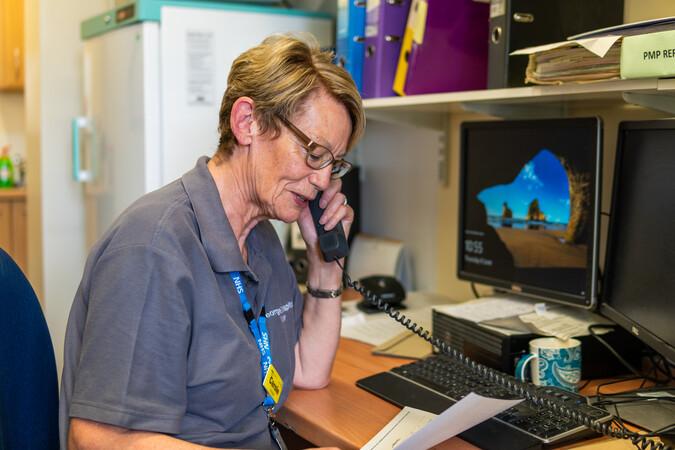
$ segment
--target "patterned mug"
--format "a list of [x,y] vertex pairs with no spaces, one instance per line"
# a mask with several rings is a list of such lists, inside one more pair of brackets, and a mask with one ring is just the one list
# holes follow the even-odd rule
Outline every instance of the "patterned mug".
[[529,343],[529,354],[523,355],[516,368],[516,378],[523,380],[527,379],[527,365],[532,362],[531,371],[531,379],[534,384],[542,386],[557,386],[574,392],[578,392],[581,375],[581,342],[575,338],[564,340],[552,337],[532,339]]

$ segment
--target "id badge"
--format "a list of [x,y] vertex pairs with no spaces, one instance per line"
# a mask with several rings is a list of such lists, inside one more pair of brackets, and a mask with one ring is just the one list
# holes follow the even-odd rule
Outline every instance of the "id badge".
[[281,377],[276,370],[273,365],[270,364],[270,366],[268,370],[263,384],[265,388],[276,404],[279,400],[282,390],[283,386],[283,382]]

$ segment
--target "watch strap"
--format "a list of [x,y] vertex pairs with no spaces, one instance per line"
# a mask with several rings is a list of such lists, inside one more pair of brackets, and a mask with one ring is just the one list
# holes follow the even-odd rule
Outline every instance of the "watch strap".
[[307,283],[306,285],[307,291],[309,294],[317,298],[334,298],[338,297],[342,294],[343,290],[342,286],[335,290],[330,290],[316,289],[312,287]]

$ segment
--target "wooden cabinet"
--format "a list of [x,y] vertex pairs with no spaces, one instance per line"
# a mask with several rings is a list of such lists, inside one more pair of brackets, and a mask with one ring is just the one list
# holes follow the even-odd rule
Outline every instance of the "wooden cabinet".
[[23,0],[0,0],[0,90],[23,90],[24,84],[24,21]]
[[0,190],[0,247],[10,254],[25,274],[27,269],[27,218],[26,197],[25,188],[17,188],[13,189]]

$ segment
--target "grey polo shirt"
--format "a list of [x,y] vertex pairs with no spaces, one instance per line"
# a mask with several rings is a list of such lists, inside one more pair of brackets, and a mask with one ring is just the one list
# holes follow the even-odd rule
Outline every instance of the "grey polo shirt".
[[294,347],[300,334],[303,299],[273,227],[266,221],[260,222],[247,237],[249,264],[244,262],[206,163],[209,159],[203,156],[196,166],[179,180],[144,196],[130,206],[104,234],[91,250],[71,310],[67,327],[60,404],[60,428],[62,448],[66,448],[69,417],[78,417],[134,429],[161,432],[195,443],[216,447],[273,448],[262,406],[264,396],[259,351],[244,316],[241,304],[229,272],[241,271],[247,297],[257,318],[265,304],[273,364],[283,379],[284,387],[277,409],[285,400],[291,388],[294,369]]

